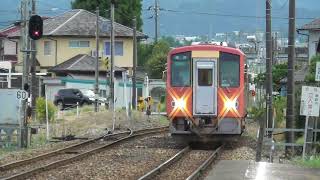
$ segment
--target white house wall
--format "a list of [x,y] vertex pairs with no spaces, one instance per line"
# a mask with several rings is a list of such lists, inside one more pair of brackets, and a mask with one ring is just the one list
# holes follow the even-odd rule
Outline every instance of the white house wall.
[[10,41],[6,39],[5,41],[4,39],[4,55],[17,55],[16,48],[16,42]]
[[316,47],[320,37],[320,31],[310,31],[309,36],[309,59],[316,54]]

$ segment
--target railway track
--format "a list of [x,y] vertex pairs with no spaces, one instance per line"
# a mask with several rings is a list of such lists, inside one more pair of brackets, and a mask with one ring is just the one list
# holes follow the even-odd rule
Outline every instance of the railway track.
[[[186,147],[180,151],[172,157],[166,161],[139,178],[139,180],[164,179],[169,179],[167,178],[176,179],[182,179],[193,180],[199,178],[203,171],[205,171],[208,166],[211,165],[214,160],[218,155],[221,152],[223,145],[220,146],[214,150],[208,151],[200,151],[194,150],[189,146]],[[200,153],[204,154],[203,157],[192,161],[190,157],[196,154]],[[186,162],[188,163],[185,167],[178,163],[181,161],[182,164],[184,160]],[[178,175],[180,177],[177,177],[177,175],[179,171],[183,173],[183,175],[188,177],[183,177]],[[193,163],[198,164],[193,169],[191,163]],[[187,167],[190,169],[185,169],[183,168]],[[192,172],[189,175],[188,172]]]
[[24,179],[32,175],[58,167],[87,157],[93,154],[101,152],[107,149],[136,137],[156,133],[164,132],[168,130],[168,127],[161,127],[159,128],[145,129],[137,131],[132,131],[132,130],[115,134],[109,134],[90,140],[84,142],[51,152],[28,159],[19,161],[4,165],[0,166],[0,180],[13,179]]

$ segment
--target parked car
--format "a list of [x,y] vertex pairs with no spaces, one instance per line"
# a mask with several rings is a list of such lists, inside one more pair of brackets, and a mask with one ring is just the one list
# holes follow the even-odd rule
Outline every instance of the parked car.
[[[93,90],[81,90],[83,94],[89,98],[94,104],[95,101],[95,94]],[[98,99],[98,103],[101,105],[105,105],[105,104],[107,100],[106,98],[99,96]]]
[[79,103],[79,105],[92,104],[92,101],[86,96],[78,89],[75,89],[71,88],[69,89],[60,89],[55,96],[54,100],[54,104],[63,108],[67,106],[73,106]]

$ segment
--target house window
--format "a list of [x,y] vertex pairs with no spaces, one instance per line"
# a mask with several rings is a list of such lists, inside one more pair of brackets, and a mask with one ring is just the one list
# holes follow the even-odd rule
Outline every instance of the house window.
[[51,45],[52,47],[51,41],[44,41],[44,55],[51,55]]
[[[123,42],[121,41],[116,41],[115,44],[115,55],[118,56],[123,56]],[[111,55],[111,49],[110,42],[105,42],[105,55]]]
[[69,41],[69,47],[74,48],[91,47],[90,46],[90,42],[88,41],[83,41],[71,40],[73,41]]

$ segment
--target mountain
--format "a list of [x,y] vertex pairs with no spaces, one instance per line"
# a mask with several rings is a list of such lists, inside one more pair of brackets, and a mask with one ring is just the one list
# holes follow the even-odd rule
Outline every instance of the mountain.
[[[249,31],[264,30],[265,28],[265,0],[159,0],[161,9],[159,16],[160,31],[161,35],[176,35],[180,34],[189,35],[206,35],[220,32],[243,31]],[[284,19],[288,16],[288,10],[289,0],[272,0],[272,15],[279,18],[273,18],[272,23],[274,30],[283,31],[287,31],[288,27],[288,19]],[[71,0],[56,0],[52,1],[46,0],[37,0],[38,9],[37,10],[41,15],[48,16],[53,16],[63,12],[71,8]],[[18,11],[21,0],[1,0],[0,15],[0,28],[12,22],[21,18]],[[320,0],[296,0],[297,13],[297,17],[304,18],[311,17],[315,18],[320,16]],[[154,5],[154,0],[142,0],[143,4],[143,16],[144,24],[143,29],[150,37],[154,37],[154,20],[149,18],[154,12],[146,10],[150,7]],[[312,20],[311,19],[297,19],[296,26],[298,27]],[[179,11],[177,12],[171,12],[167,10]]]
[[[175,0],[174,2],[171,0],[160,0],[160,7],[164,10],[160,12],[160,30],[161,34],[205,35],[209,33],[239,31],[248,31],[265,30],[265,25],[265,1],[263,0],[227,0]],[[282,19],[288,17],[288,0],[272,0],[272,15],[279,18],[274,18],[272,22],[274,30],[287,31],[288,27],[288,19]],[[297,1],[297,17],[320,17],[319,9],[320,5],[320,0],[304,0],[302,1]],[[154,33],[154,21],[146,18],[153,14],[149,11],[144,11],[143,15],[145,20],[144,23],[144,31],[152,37]],[[312,20],[310,19],[297,19],[296,25],[298,27]],[[149,0],[144,0],[144,9],[146,9],[150,6],[152,6],[154,2]],[[170,12],[165,10],[171,10],[178,11],[180,12]],[[195,12],[192,14],[187,12]],[[250,16],[248,17],[240,17],[242,16]]]
[[[5,26],[21,18],[19,13],[20,5],[21,0],[1,0],[0,13],[0,28]],[[36,1],[37,5],[37,12],[42,15],[45,16],[53,16],[57,14],[57,13],[61,13],[71,8],[71,0],[56,0],[52,1],[46,0],[38,0]]]

